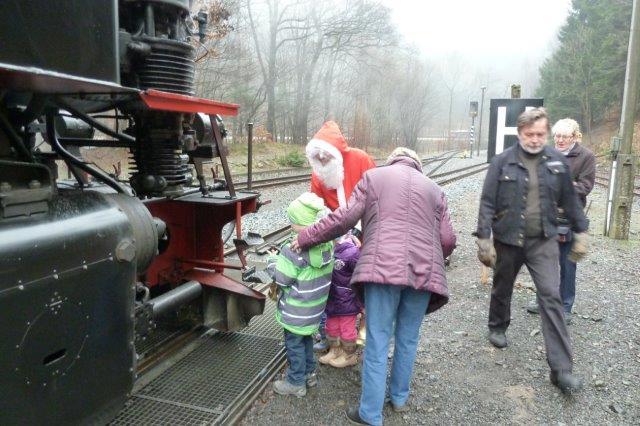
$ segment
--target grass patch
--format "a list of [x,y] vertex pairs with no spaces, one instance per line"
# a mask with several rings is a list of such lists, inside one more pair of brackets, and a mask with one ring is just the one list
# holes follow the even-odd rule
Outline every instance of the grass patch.
[[306,158],[303,154],[296,150],[297,151],[290,151],[283,156],[277,157],[276,161],[280,166],[287,167],[302,167],[306,165]]

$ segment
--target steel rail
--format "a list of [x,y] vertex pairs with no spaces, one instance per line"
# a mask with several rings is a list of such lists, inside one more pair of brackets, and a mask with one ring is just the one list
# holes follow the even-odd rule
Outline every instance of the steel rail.
[[[596,175],[594,184],[604,187],[608,187],[610,181],[609,177],[607,177],[600,175]],[[634,185],[633,195],[640,197],[640,186]]]
[[435,172],[441,168],[458,153],[458,151],[454,151],[447,157],[441,160],[443,161],[435,167],[433,169],[426,173],[425,172],[426,176],[431,177]]
[[[438,181],[436,181],[437,184],[442,186],[462,179],[482,172],[488,169],[489,165],[485,164],[479,168],[463,174],[455,176],[451,178]],[[456,170],[449,174],[454,174],[460,172],[460,170]]]
[[432,179],[433,179],[446,176],[453,174],[462,172],[480,167],[486,167],[483,169],[479,171],[485,170],[488,165],[489,164],[483,163],[479,163],[481,164],[476,164],[464,167],[450,171],[446,172],[442,172],[438,174],[430,175],[428,176]]
[[[281,186],[293,184],[308,182],[311,178],[309,173],[298,174],[253,180],[251,189],[260,188],[264,188]],[[451,154],[443,161],[447,161],[457,154],[458,150],[451,153],[447,152],[436,157],[425,158],[422,160],[423,166],[438,161],[442,161],[444,155]],[[234,182],[234,186],[238,189],[247,189],[247,181]],[[435,170],[443,165],[439,165]]]
[[[253,172],[253,175],[266,175],[278,173],[293,172],[304,171],[309,172],[312,168],[309,166],[305,166],[303,167],[294,167],[271,169],[256,171]],[[442,154],[439,154],[435,157],[426,157],[422,159],[423,165],[440,160],[442,156],[447,154],[450,152],[448,151]],[[384,158],[374,158],[374,162],[378,165],[382,164],[387,160]],[[234,173],[234,176],[247,176],[247,172],[242,172],[240,173]],[[246,181],[240,181],[236,183],[239,185],[246,184]]]

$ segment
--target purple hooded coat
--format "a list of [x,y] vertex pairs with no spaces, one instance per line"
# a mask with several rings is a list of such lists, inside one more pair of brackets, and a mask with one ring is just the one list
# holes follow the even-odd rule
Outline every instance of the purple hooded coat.
[[450,255],[455,247],[456,239],[451,223],[445,195],[438,185],[422,174],[420,163],[406,156],[398,156],[385,166],[366,171],[354,190],[346,207],[339,208],[318,222],[299,233],[297,240],[300,247],[305,248],[344,234],[361,219],[363,230],[363,244],[358,262],[352,278],[352,284],[364,283],[411,286],[416,289],[431,292],[427,313],[434,311],[448,302],[449,295],[445,273],[444,258]]
[[361,305],[350,283],[355,268],[360,254],[358,247],[349,239],[346,239],[341,242],[337,243],[334,248],[334,268],[332,274],[330,290],[325,310],[326,313],[329,317],[336,316],[357,315],[361,310]]

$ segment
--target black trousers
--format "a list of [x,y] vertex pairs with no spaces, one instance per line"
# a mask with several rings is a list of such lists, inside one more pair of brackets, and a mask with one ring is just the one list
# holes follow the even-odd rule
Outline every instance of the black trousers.
[[555,238],[527,238],[524,243],[524,247],[520,247],[504,244],[498,241],[494,241],[497,256],[492,289],[488,325],[491,330],[506,331],[510,323],[511,311],[511,301],[515,279],[524,263],[532,277],[537,290],[537,300],[539,305],[543,336],[546,348],[547,360],[551,369],[560,372],[572,372],[572,353],[571,344],[564,318],[563,307],[559,290],[560,280],[558,243]]

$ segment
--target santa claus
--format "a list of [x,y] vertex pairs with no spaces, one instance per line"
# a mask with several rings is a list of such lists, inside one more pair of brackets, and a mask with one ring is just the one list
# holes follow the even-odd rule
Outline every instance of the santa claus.
[[306,149],[306,155],[313,170],[311,184],[311,191],[324,199],[326,206],[333,210],[346,205],[353,190],[365,171],[375,167],[373,159],[365,152],[359,149],[349,147],[338,126],[335,122],[328,120],[307,144]]

